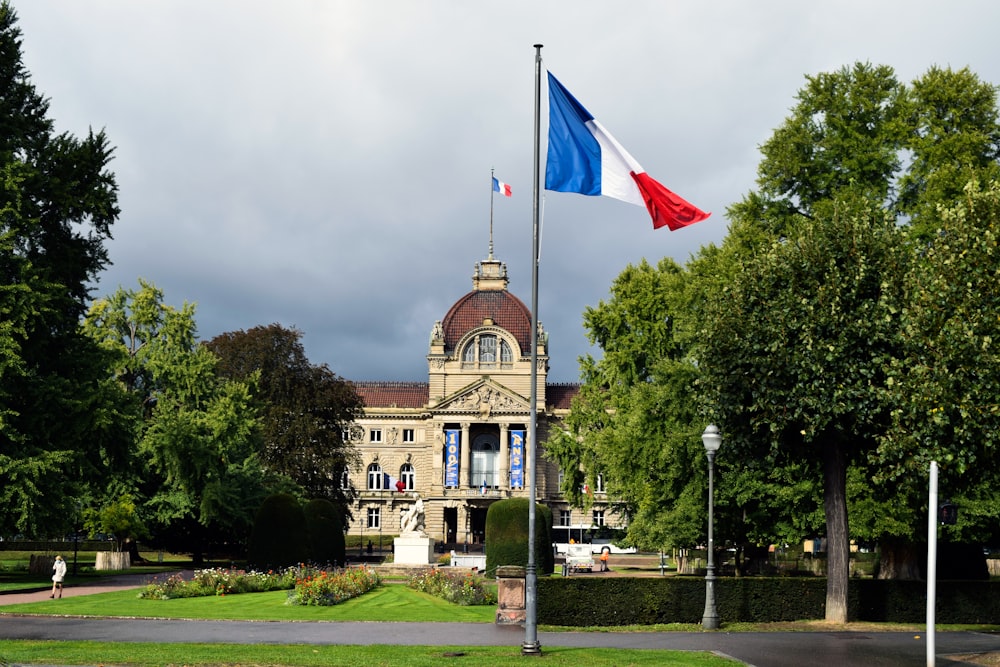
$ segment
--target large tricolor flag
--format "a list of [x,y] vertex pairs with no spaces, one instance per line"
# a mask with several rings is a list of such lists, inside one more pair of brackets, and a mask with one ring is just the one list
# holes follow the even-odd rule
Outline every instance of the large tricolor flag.
[[673,230],[704,220],[710,215],[686,201],[649,176],[638,162],[634,159],[552,74],[548,72],[549,108],[548,147],[544,189],[595,196],[607,196],[638,205],[645,205],[652,218],[654,229],[666,226]]

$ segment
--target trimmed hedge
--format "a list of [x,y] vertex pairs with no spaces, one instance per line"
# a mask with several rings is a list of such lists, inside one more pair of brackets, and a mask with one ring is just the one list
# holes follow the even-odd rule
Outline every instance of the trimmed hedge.
[[[622,577],[571,577],[538,579],[538,623],[570,627],[700,623],[705,611],[705,579],[690,577],[634,578]],[[826,579],[821,577],[793,578],[744,577],[740,578],[718,578],[715,583],[716,603],[722,622],[773,622],[825,618]],[[848,617],[853,621],[920,623],[926,619],[926,582],[853,579],[849,582]],[[937,587],[936,621],[940,623],[1000,624],[1000,582],[949,581]]]
[[301,505],[295,497],[289,494],[279,493],[267,497],[256,514],[248,551],[248,562],[251,567],[263,571],[270,569],[280,569],[308,561],[310,556],[306,518]]
[[[527,566],[528,524],[529,506],[527,498],[510,498],[495,502],[488,509],[486,521],[486,575],[492,578],[496,567],[506,565]],[[551,574],[554,570],[554,553],[552,547],[552,511],[545,505],[536,502],[535,515],[535,546],[536,566],[538,574]]]
[[327,564],[334,566],[343,566],[346,561],[346,551],[342,517],[341,513],[333,503],[326,499],[313,499],[306,504],[303,509],[308,530],[311,561],[316,563]]

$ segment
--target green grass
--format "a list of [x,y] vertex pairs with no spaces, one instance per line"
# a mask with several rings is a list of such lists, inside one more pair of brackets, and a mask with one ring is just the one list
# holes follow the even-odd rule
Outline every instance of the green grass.
[[[27,664],[38,663],[72,665],[119,664],[139,667],[169,665],[236,665],[305,667],[334,665],[344,667],[439,667],[443,665],[468,666],[495,665],[502,666],[525,665],[519,646],[506,647],[372,646],[189,644],[116,643],[29,641],[0,641],[0,664]],[[671,667],[731,667],[740,663],[705,652],[543,647],[543,657],[546,667],[601,667],[656,666]]]
[[138,600],[136,590],[120,591],[52,600],[45,597],[36,602],[1,606],[0,614],[50,614],[54,615],[176,618],[213,620],[302,621],[494,622],[495,606],[461,607],[401,585],[384,586],[360,597],[332,607],[310,607],[286,605],[288,591],[164,600]]
[[[66,641],[0,640],[0,664],[126,664],[131,666],[162,665],[268,665],[293,667],[318,665],[365,666],[500,665],[524,665],[519,646],[489,647],[270,645],[113,643]],[[110,617],[146,617],[218,620],[317,621],[494,622],[495,606],[462,607],[394,583],[334,607],[301,607],[285,605],[288,591],[168,600],[138,600],[136,590],[120,591],[0,607],[0,614],[44,614]],[[599,667],[612,665],[722,667],[739,663],[701,652],[542,647],[547,666]]]

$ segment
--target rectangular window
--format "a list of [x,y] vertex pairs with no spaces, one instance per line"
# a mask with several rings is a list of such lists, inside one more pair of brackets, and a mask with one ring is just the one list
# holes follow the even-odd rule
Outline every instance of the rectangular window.
[[594,526],[603,527],[605,524],[605,512],[602,510],[593,510],[593,520],[592,522]]
[[411,443],[415,443],[415,430],[411,428],[404,428],[403,433],[402,440],[404,444]]
[[559,526],[563,526],[567,527],[571,525],[572,510],[560,510],[559,517]]
[[380,519],[381,511],[381,507],[369,507],[367,511],[367,527],[370,529],[379,529],[381,525]]
[[370,431],[370,443],[382,443],[382,428],[371,428]]

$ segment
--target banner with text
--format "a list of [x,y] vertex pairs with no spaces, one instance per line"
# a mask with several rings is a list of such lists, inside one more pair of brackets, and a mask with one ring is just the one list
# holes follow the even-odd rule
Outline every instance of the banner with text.
[[460,430],[456,429],[445,429],[445,486],[453,488],[459,487],[460,434]]
[[512,430],[510,433],[510,478],[511,488],[524,488],[524,464],[525,442],[525,430]]

